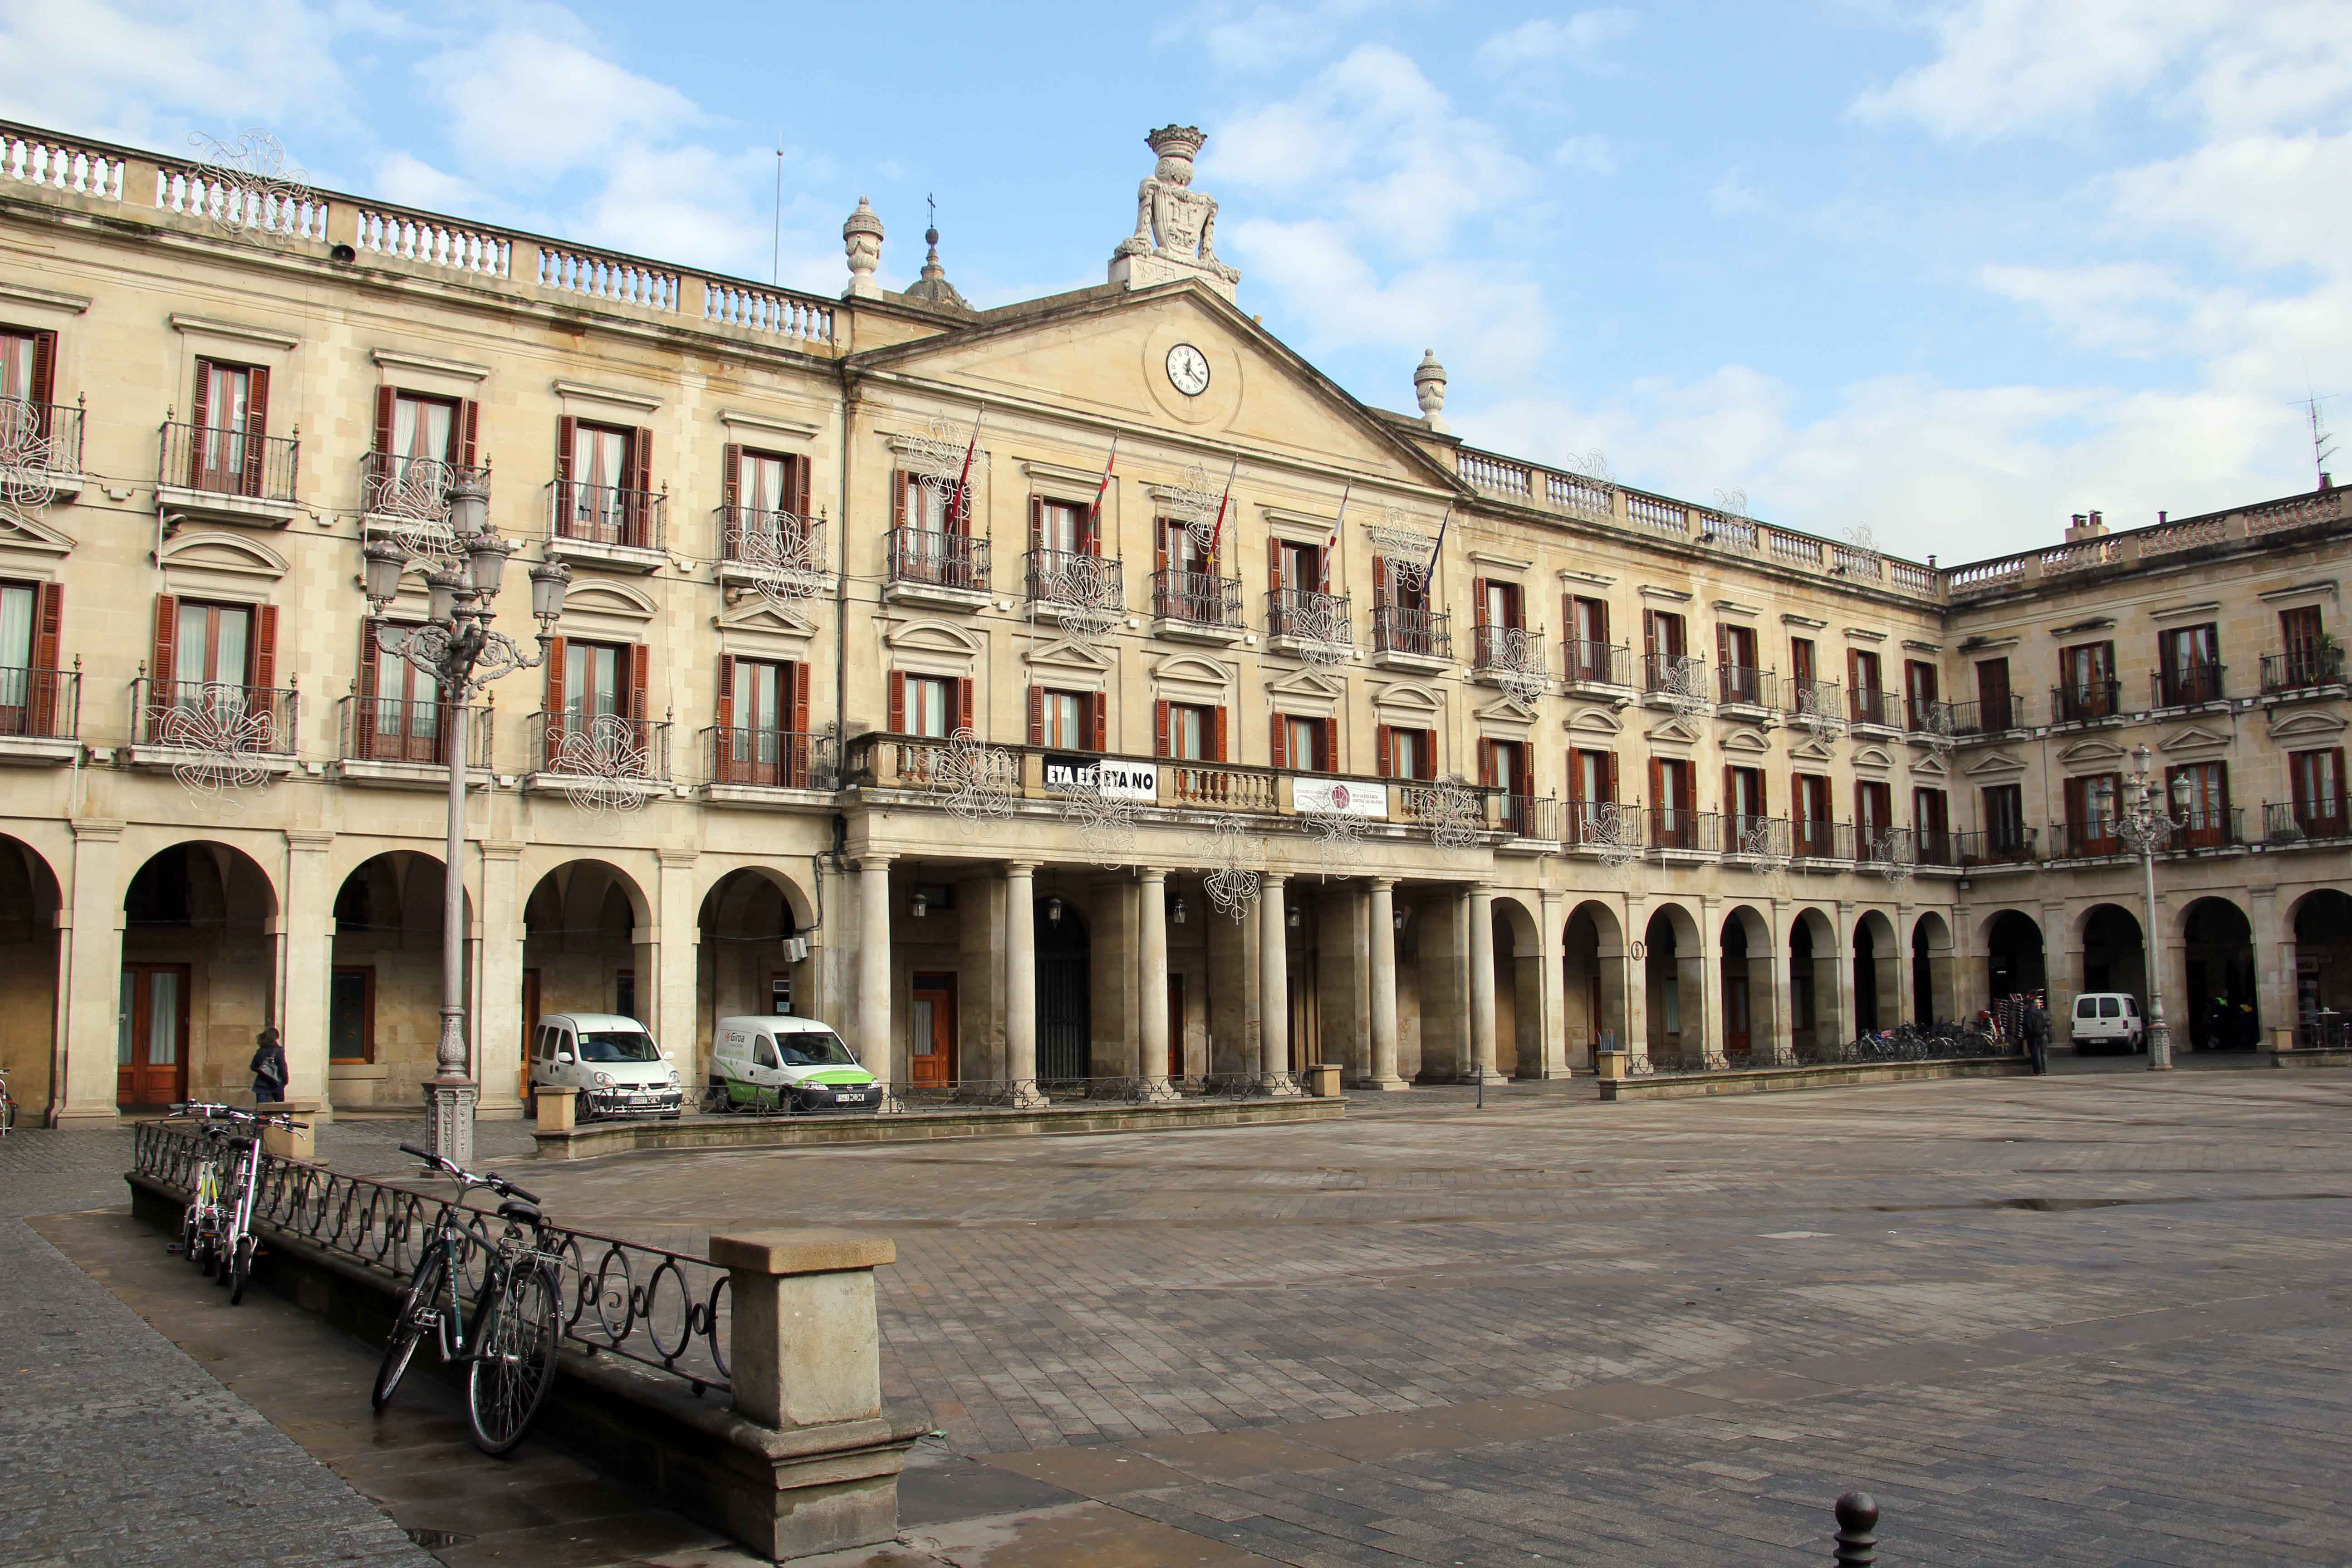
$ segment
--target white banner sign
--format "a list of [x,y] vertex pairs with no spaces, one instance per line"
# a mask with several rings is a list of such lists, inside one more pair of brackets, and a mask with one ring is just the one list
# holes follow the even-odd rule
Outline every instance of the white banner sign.
[[1294,777],[1291,789],[1294,808],[1301,812],[1318,812],[1385,820],[1389,814],[1388,788],[1383,784]]
[[1159,773],[1157,763],[1118,760],[1087,761],[1074,757],[1048,756],[1045,763],[1044,782],[1047,790],[1067,794],[1082,788],[1093,788],[1098,776],[1101,795],[1108,798],[1150,803],[1159,799]]

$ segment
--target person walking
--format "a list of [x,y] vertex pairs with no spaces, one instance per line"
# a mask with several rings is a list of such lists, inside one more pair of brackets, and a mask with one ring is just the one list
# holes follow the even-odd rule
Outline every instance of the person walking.
[[289,1079],[289,1068],[278,1033],[274,1027],[266,1027],[257,1036],[257,1047],[248,1067],[253,1076],[253,1091],[257,1103],[282,1102],[286,1098],[285,1090]]
[[2046,1075],[2048,1070],[2048,1045],[2050,1035],[2050,1024],[2042,996],[2037,993],[2028,1002],[2022,1020],[2022,1031],[2031,1058],[2032,1072],[2037,1076]]

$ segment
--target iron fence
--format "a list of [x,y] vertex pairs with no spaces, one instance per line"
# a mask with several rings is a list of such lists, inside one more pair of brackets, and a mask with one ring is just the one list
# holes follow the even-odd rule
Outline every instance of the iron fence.
[[1857,688],[1849,692],[1851,722],[1859,725],[1869,725],[1891,730],[1902,727],[1897,693],[1877,688]]
[[1674,807],[1654,806],[1649,811],[1648,846],[1654,850],[1675,850],[1703,853],[1719,853],[1722,847],[1720,815]]
[[0,666],[0,738],[75,740],[79,733],[79,672],[32,668]]
[[[541,1247],[557,1258],[567,1345],[587,1353],[614,1356],[687,1382],[696,1392],[729,1390],[730,1276],[725,1269],[693,1253],[548,1223],[541,1227]],[[450,1199],[403,1184],[344,1174],[316,1164],[263,1154],[253,1215],[265,1238],[309,1245],[395,1283],[406,1283],[444,1216],[458,1207]],[[187,1123],[146,1122],[135,1128],[133,1172],[184,1198],[192,1193],[210,1144]],[[458,1222],[466,1257],[452,1263],[462,1298],[474,1299],[499,1237],[497,1215],[466,1205]]]
[[18,398],[0,398],[0,438],[21,452],[33,442],[44,443],[37,461],[26,465],[42,475],[73,475],[81,473],[84,409],[78,405],[36,404]]
[[294,500],[299,471],[299,442],[293,438],[267,437],[240,426],[233,428],[173,422],[161,426],[160,483],[195,490],[273,501]]
[[712,784],[757,787],[831,790],[838,787],[837,745],[834,736],[823,733],[805,733],[769,728],[713,726],[701,731],[706,776]]
[[2025,700],[2011,694],[1945,704],[1949,715],[1953,735],[1959,737],[2001,733],[2031,726]]
[[990,579],[989,541],[937,530],[901,527],[891,530],[887,537],[890,582],[983,593],[988,591]]
[[1351,612],[1349,597],[1305,589],[1278,589],[1266,594],[1266,629],[1269,637],[1293,637],[1312,639],[1328,638],[1335,630],[1339,635],[1335,640],[1346,641],[1351,638]]
[[2017,1045],[1976,1028],[1940,1022],[1928,1028],[1907,1025],[1869,1033],[1845,1042],[1796,1041],[1793,1051],[1800,1065],[1835,1065],[1991,1059],[2018,1057],[2022,1052]]
[[[338,700],[338,723],[342,759],[441,765],[446,764],[450,705],[434,701],[349,696]],[[488,706],[468,707],[467,767],[489,768],[493,744],[493,711]]]
[[1740,666],[1718,666],[1718,700],[1725,704],[1754,706],[1769,708],[1777,705],[1777,674],[1772,671]]
[[2163,708],[2192,707],[2222,700],[2225,694],[2224,680],[2225,666],[2217,662],[2200,662],[2154,672],[2151,677],[2152,704]]
[[2064,684],[2052,688],[2052,710],[2055,723],[2080,723],[2118,716],[2121,711],[2119,679]]
[[160,681],[142,677],[133,680],[133,707],[139,720],[142,744],[183,747],[233,755],[242,754],[292,755],[298,747],[299,694],[295,689],[255,687],[222,682]]
[[2341,792],[2331,797],[2324,796],[2283,803],[2266,803],[2263,807],[2265,841],[2274,847],[2297,845],[2311,840],[2331,840],[2352,837],[2352,800]]
[[1797,817],[1790,820],[1790,852],[1793,858],[1849,861],[1856,858],[1856,837],[1853,825],[1823,818]]
[[1571,685],[1604,685],[1622,688],[1633,687],[1633,654],[1630,646],[1582,639],[1569,639],[1564,643],[1566,679]]
[[2342,649],[2321,645],[2296,647],[2280,654],[2265,656],[2260,661],[2261,691],[2267,695],[2343,683],[2344,678]]
[[1487,825],[1490,830],[1502,832],[1517,838],[1557,841],[1559,837],[1559,802],[1556,797],[1497,793],[1487,795]]
[[1375,652],[1401,653],[1439,659],[1451,660],[1450,614],[1405,605],[1382,605],[1372,610],[1372,631]]
[[667,495],[640,489],[565,479],[551,483],[553,538],[560,541],[643,550],[659,550],[665,547]]
[[1158,617],[1202,626],[1243,630],[1242,579],[1224,577],[1206,573],[1164,569],[1152,574],[1154,616]]
[[1956,833],[1950,836],[1958,858],[1957,864],[1963,868],[1985,865],[2026,865],[2035,861],[2038,830],[2031,827],[2016,826]]
[[1564,842],[1570,846],[1638,850],[1645,847],[1645,814],[1635,805],[1606,801],[1571,800],[1566,803]]

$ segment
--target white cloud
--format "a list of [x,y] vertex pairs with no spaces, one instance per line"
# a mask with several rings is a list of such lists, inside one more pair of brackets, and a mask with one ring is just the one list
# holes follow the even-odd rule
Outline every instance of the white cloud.
[[604,59],[580,42],[540,29],[509,26],[419,62],[414,74],[446,112],[449,140],[462,165],[479,179],[517,185],[597,166],[618,149],[643,152],[702,121],[705,116],[685,94]]
[[2141,356],[2178,351],[2179,324],[2190,293],[2168,272],[2150,264],[2135,262],[2059,268],[2000,265],[1985,266],[1979,278],[1986,288],[2003,298],[2039,308],[2073,340],[2084,346]]
[[1604,177],[1612,176],[1619,171],[1619,162],[1614,145],[1605,135],[1574,135],[1564,140],[1554,148],[1549,160],[1555,167],[1578,168]]
[[437,169],[404,151],[393,151],[381,157],[376,164],[370,194],[397,205],[454,214],[479,209],[487,198],[472,183]]
[[1207,4],[1181,24],[1162,30],[1155,40],[1162,42],[1186,33],[1197,34],[1218,69],[1242,73],[1264,72],[1328,49],[1349,25],[1391,4],[1392,0],[1324,0],[1319,4],[1299,6],[1260,5],[1245,9],[1226,4]]
[[2311,266],[2337,270],[2352,268],[2340,195],[2352,183],[2352,135],[2326,136],[2308,132],[2297,136],[2252,135],[2204,145],[2189,156],[2126,171],[2114,178],[2110,192],[2114,214],[2128,225],[2201,235],[2225,258],[2265,267]]
[[1539,65],[1575,64],[1590,68],[1598,63],[1609,46],[1633,32],[1638,19],[1633,12],[1617,7],[1576,12],[1564,19],[1536,17],[1488,37],[1477,51],[1477,63],[1488,72],[1500,75]]

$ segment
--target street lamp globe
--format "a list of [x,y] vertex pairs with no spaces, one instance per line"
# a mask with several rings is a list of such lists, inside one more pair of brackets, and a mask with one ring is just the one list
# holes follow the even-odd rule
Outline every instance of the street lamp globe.
[[462,473],[449,485],[446,494],[450,508],[449,519],[452,531],[459,539],[470,539],[488,531],[488,487],[486,479],[477,473]]
[[369,542],[363,549],[364,567],[364,595],[380,610],[396,596],[404,570],[404,560],[399,549],[388,540],[378,538]]
[[531,583],[532,614],[542,626],[551,624],[562,612],[572,574],[568,564],[556,560],[543,559],[530,565],[529,573]]
[[443,569],[430,572],[427,578],[430,592],[429,616],[433,622],[445,625],[454,621],[458,595],[464,584],[460,574],[454,570]]
[[506,558],[519,546],[492,531],[486,523],[480,530],[464,537],[473,587],[484,599],[493,598],[499,592]]

